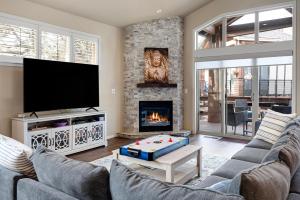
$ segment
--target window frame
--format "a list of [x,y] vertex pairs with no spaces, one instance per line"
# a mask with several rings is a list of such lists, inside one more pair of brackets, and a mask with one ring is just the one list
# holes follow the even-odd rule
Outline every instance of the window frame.
[[[36,29],[37,33],[36,44],[36,58],[41,60],[41,32],[44,31],[52,33],[61,34],[65,35],[70,37],[70,47],[69,51],[70,53],[69,58],[70,56],[70,62],[74,62],[74,52],[73,45],[74,37],[82,38],[87,40],[96,41],[96,61],[95,65],[101,66],[101,62],[102,58],[101,53],[101,36],[84,32],[79,31],[72,29],[62,27],[38,21],[12,15],[7,14],[0,11],[0,22],[14,25],[19,26],[23,26],[23,27]],[[11,56],[0,55],[0,66],[12,66],[23,67],[23,57]]]
[[[202,30],[206,27],[219,21],[223,21],[223,28],[222,32],[223,44],[220,48],[233,48],[237,46],[226,46],[227,36],[227,23],[226,19],[231,17],[250,14],[255,14],[255,22],[254,35],[255,39],[254,43],[257,44],[262,44],[260,43],[259,42],[259,16],[258,16],[260,12],[269,11],[283,8],[292,7],[293,9],[293,15],[292,13],[293,19],[292,23],[293,29],[293,33],[292,40],[285,41],[288,42],[295,40],[296,34],[296,12],[295,14],[296,6],[296,2],[294,1],[290,1],[292,2],[280,3],[278,4],[249,9],[232,12],[228,12],[217,16],[210,20],[198,26],[193,29],[193,39],[194,41],[193,52],[209,50],[208,49],[204,49],[198,48],[197,43],[198,45],[197,36],[198,32]],[[249,46],[247,45],[239,45],[242,46]],[[284,41],[278,41],[281,42],[286,42]],[[279,42],[275,42],[273,43],[277,43]]]
[[[229,55],[231,59],[239,59],[242,55],[256,51],[251,57],[270,57],[274,56],[278,52],[274,51],[274,47],[280,49],[279,53],[292,53],[292,61],[293,63],[292,68],[293,76],[293,80],[297,79],[297,51],[296,47],[297,25],[297,19],[298,17],[296,0],[292,1],[274,4],[259,7],[255,7],[248,9],[244,9],[230,12],[226,12],[215,17],[209,20],[202,23],[194,28],[191,35],[192,45],[191,50],[193,53],[191,57],[193,64],[193,77],[192,84],[195,89],[192,94],[193,104],[193,130],[198,132],[198,110],[197,110],[199,95],[196,91],[198,86],[197,81],[197,69],[196,62],[205,61],[210,61],[218,59],[221,60],[227,60]],[[269,44],[264,44],[258,43],[259,34],[259,20],[258,13],[265,11],[279,9],[288,7],[293,7],[293,16],[292,20],[293,32],[292,41],[274,42],[269,46],[264,46]],[[227,33],[227,24],[225,19],[230,16],[243,15],[255,12],[255,44],[251,45],[243,45],[230,47],[226,47],[226,41],[224,33]],[[221,18],[223,21],[223,35],[223,46],[217,49],[202,49],[198,48],[197,43],[198,45],[197,36],[198,32],[208,26],[220,20]],[[292,88],[292,112],[295,112],[298,105],[297,101],[297,97],[299,94],[296,89],[296,81],[293,81]],[[264,50],[271,51],[271,53],[265,53]],[[262,53],[268,55],[262,55],[261,51]]]

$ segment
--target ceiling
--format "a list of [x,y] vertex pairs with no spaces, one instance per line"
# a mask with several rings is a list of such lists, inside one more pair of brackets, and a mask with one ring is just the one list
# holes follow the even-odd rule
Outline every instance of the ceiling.
[[80,16],[115,26],[122,27],[135,23],[148,20],[165,17],[174,16],[184,16],[213,0],[29,0],[29,1],[44,5]]

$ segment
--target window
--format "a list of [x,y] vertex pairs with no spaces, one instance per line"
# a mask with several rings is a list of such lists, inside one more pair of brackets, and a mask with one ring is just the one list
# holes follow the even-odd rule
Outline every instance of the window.
[[16,25],[3,23],[0,22],[0,55],[7,56],[27,57],[31,58],[35,58],[36,56],[36,52],[37,43],[36,45],[37,37],[37,30],[34,29]]
[[77,63],[96,64],[97,62],[97,58],[96,54],[97,50],[96,48],[97,44],[96,41],[89,40],[78,38],[75,37],[74,40],[74,61]]
[[220,48],[222,45],[222,20],[220,20],[211,25],[208,26],[198,32],[197,33],[197,48],[200,49],[201,49]]
[[[211,23],[202,27],[202,28],[196,31],[196,50],[218,48],[233,46],[248,45],[260,43],[266,43],[288,41],[293,41],[293,8],[287,5],[287,6],[270,10],[259,10],[248,13],[246,12],[241,14],[231,15],[229,14],[219,18],[217,18]],[[226,40],[223,45],[222,39]]]
[[292,16],[293,16],[292,12],[292,8],[281,8],[283,9],[279,9],[261,12],[259,14],[259,42],[261,43],[265,43],[283,41],[292,40],[293,38]]
[[64,61],[70,61],[70,38],[71,37],[60,34],[52,33],[44,31],[42,31],[41,34],[41,59],[51,60]]
[[226,46],[237,46],[241,45],[254,44],[255,42],[254,30],[255,28],[255,15],[256,14],[253,13],[249,14],[237,16],[227,18],[227,31],[226,38],[227,38],[226,42]]
[[23,19],[0,13],[0,61],[7,63],[22,63],[22,57],[62,61],[67,62],[71,62],[91,64],[98,64],[99,60],[99,38],[96,36],[68,29],[56,27],[42,23],[29,20]]
[[269,66],[262,66],[260,70],[260,95],[263,96],[291,96],[292,92],[292,65],[273,65]]

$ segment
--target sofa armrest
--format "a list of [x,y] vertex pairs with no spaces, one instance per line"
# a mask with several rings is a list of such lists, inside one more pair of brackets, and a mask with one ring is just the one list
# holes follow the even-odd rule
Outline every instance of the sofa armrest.
[[16,200],[17,190],[17,183],[19,179],[24,178],[25,178],[25,176],[21,174],[10,170],[0,165],[0,199],[11,200]]
[[17,187],[17,195],[18,199],[25,200],[79,200],[69,195],[55,189],[39,182],[28,178],[26,178],[19,181]]

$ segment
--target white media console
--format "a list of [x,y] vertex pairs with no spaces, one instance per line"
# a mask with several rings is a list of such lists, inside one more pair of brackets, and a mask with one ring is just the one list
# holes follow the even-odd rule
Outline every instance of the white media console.
[[97,147],[102,146],[107,146],[106,125],[106,112],[82,112],[59,114],[44,115],[37,118],[33,117],[27,118],[12,118],[12,137],[34,149],[36,149],[40,143],[48,148],[65,155],[74,153]]

